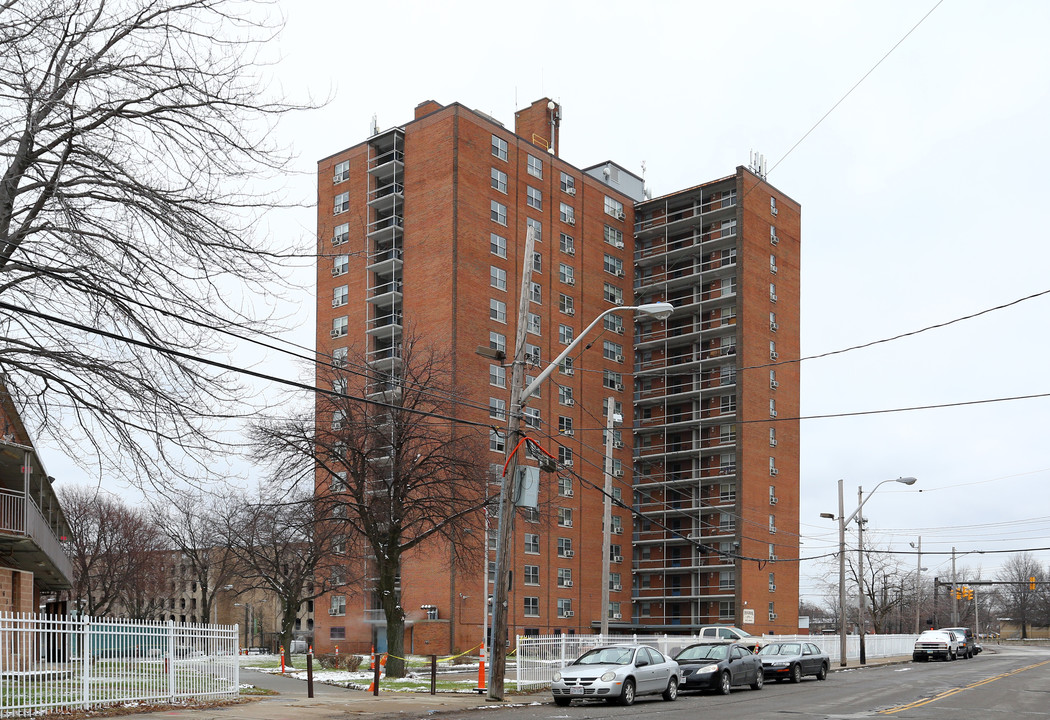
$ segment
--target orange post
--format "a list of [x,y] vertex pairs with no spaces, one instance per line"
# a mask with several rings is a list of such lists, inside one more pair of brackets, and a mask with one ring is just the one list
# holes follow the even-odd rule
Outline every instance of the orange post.
[[486,666],[485,662],[486,660],[484,643],[482,643],[480,649],[480,657],[478,677],[478,690],[483,691],[487,690],[486,683]]
[[285,667],[284,650],[283,646],[280,646],[281,669],[281,674],[285,673]]

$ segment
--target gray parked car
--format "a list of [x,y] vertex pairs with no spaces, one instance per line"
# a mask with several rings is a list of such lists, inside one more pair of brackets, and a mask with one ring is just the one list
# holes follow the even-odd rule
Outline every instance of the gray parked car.
[[575,699],[615,701],[622,705],[632,705],[638,695],[660,694],[667,701],[676,700],[681,679],[679,664],[648,645],[617,645],[595,648],[585,653],[554,675],[551,688],[555,703],[560,706],[567,706]]
[[795,683],[801,682],[803,676],[812,675],[819,680],[826,680],[830,665],[829,656],[812,643],[804,642],[768,643],[757,653],[762,662],[765,678],[780,681],[788,679]]
[[941,628],[942,631],[949,631],[955,633],[959,641],[958,657],[964,659],[969,659],[981,651],[977,647],[975,638],[971,630],[966,627],[951,627],[947,628]]

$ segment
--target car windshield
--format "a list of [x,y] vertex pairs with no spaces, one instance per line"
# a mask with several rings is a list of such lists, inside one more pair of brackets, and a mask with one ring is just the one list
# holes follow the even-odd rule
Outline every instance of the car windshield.
[[625,665],[630,664],[633,658],[634,652],[633,648],[621,647],[610,647],[606,648],[597,648],[589,651],[577,659],[573,664],[578,665],[591,665],[606,664]]
[[718,644],[716,645],[698,645],[685,648],[675,659],[679,661],[700,660],[705,659],[720,660],[726,658],[730,645]]
[[780,655],[793,656],[801,654],[801,648],[799,643],[779,643],[777,644],[770,644],[763,647],[759,652],[760,655]]

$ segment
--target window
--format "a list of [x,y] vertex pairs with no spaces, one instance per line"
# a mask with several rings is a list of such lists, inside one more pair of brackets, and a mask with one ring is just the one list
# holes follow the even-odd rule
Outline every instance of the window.
[[335,338],[348,336],[348,316],[342,316],[334,319],[331,333],[331,337]]
[[769,430],[769,447],[777,447],[776,429],[771,427]]
[[341,430],[346,416],[345,410],[335,410],[332,414],[331,430],[336,431]]
[[498,257],[507,258],[507,239],[495,233],[490,233],[490,252]]
[[489,406],[490,417],[499,420],[506,420],[506,401],[499,398],[490,397]]
[[507,274],[506,270],[494,266],[490,266],[490,286],[496,288],[496,289],[505,291],[507,287]]
[[539,598],[527,596],[523,598],[523,613],[525,617],[539,617]]
[[560,496],[566,497],[570,497],[574,495],[573,486],[573,478],[570,476],[558,476],[558,492]]
[[604,201],[604,207],[605,213],[621,220],[625,218],[624,208],[623,203],[609,196],[605,196]]
[[506,161],[508,158],[508,142],[493,134],[491,143],[492,147],[492,155],[502,160]]
[[604,283],[603,297],[607,301],[617,305],[623,304],[623,289],[608,283]]
[[770,196],[770,211],[773,216],[777,216],[778,213],[776,201],[776,197]]
[[498,431],[490,428],[490,437],[489,446],[491,451],[495,452],[504,453],[506,449],[504,436]]
[[558,568],[557,573],[557,581],[558,587],[572,587],[572,570],[569,568]]
[[340,307],[348,304],[348,285],[343,285],[335,288],[333,294],[332,307]]
[[768,516],[769,522],[769,532],[774,535],[776,532],[775,515],[771,514]]
[[534,252],[533,259],[533,272],[540,273],[542,272],[542,255],[538,252]]
[[574,307],[574,299],[570,296],[560,293],[559,296],[559,311],[562,313],[570,316],[575,314]]
[[543,177],[543,170],[542,161],[538,158],[528,153],[527,160],[527,170],[528,174],[540,179]]
[[541,411],[537,408],[532,408],[526,407],[524,410],[524,421],[526,426],[532,428],[540,428],[541,424]]
[[505,354],[506,352],[506,337],[501,333],[490,331],[489,347]]
[[777,271],[776,256],[772,254],[770,256],[770,272],[776,275]]
[[559,463],[567,467],[571,467],[573,464],[573,453],[571,449],[563,446],[558,445],[558,459]]
[[329,627],[330,635],[330,640],[345,640],[346,636],[346,627]]
[[490,319],[494,320],[501,323],[506,323],[506,303],[495,299],[490,299]]
[[558,389],[559,399],[559,403],[563,405],[570,406],[574,405],[573,392],[572,388],[564,386],[559,386]]
[[349,256],[345,254],[334,256],[332,274],[334,276],[339,276],[347,273],[348,271]]
[[[613,534],[622,534],[623,532],[622,517],[618,515],[611,515],[611,530]],[[619,584],[618,578],[615,582]]]
[[[345,554],[346,550],[346,536],[335,536],[332,541],[331,549],[333,553],[340,554]],[[335,568],[332,572],[332,577],[334,581],[342,575],[341,569]],[[337,582],[336,585],[343,584]]]
[[609,273],[621,277],[625,277],[623,260],[605,253],[603,265],[604,270]]
[[623,347],[621,344],[610,341],[603,341],[603,358],[617,362],[624,362]]
[[539,565],[524,565],[524,585],[540,585]]
[[621,545],[617,544],[610,544],[610,560],[613,562],[622,562],[622,550]]
[[770,417],[773,418],[777,417],[777,413],[776,408],[775,399],[770,399],[769,404],[769,409]]
[[525,533],[524,542],[524,552],[531,554],[539,554],[540,550],[540,536],[537,534],[529,533]]
[[343,161],[336,164],[334,169],[333,180],[334,183],[339,183],[349,179],[349,171],[350,165],[349,161]]
[[507,181],[508,177],[506,173],[492,167],[491,172],[491,187],[503,193],[507,193]]
[[623,374],[607,370],[603,370],[603,387],[616,390],[623,390]]
[[527,190],[526,203],[528,206],[538,210],[542,210],[542,192],[538,189],[528,185]]
[[564,233],[560,233],[560,244],[559,246],[561,251],[570,255],[575,255],[574,238]]
[[[488,564],[488,583],[494,583],[495,579],[496,563],[491,561]],[[491,600],[491,596],[489,599]]]
[[769,372],[770,380],[770,388],[774,390],[778,388],[779,384],[776,378],[776,371],[771,369]]
[[541,318],[539,314],[531,312],[527,314],[527,331],[537,335],[541,334]]
[[526,521],[535,524],[540,522],[540,518],[538,509],[530,507],[521,508],[523,517]]
[[333,492],[339,492],[344,491],[348,488],[347,481],[347,471],[339,471],[334,473],[333,472],[330,482],[330,487]]
[[726,414],[735,412],[736,408],[736,399],[735,395],[724,395],[719,398],[720,414]]
[[559,264],[559,280],[563,283],[569,285],[575,285],[574,272],[574,268],[571,266],[564,263]]
[[770,330],[774,332],[778,331],[778,324],[776,320],[776,313],[771,311],[769,314]]
[[529,301],[535,304],[542,304],[542,285],[539,283],[531,282],[529,292]]
[[535,365],[541,365],[541,350],[540,346],[525,342],[525,362]]
[[572,605],[572,600],[564,598],[557,598],[557,610],[558,616],[564,618],[573,616]]
[[335,196],[333,207],[333,214],[338,215],[349,210],[349,192],[345,192]]
[[344,595],[331,595],[330,615],[335,616],[341,616],[345,615],[346,609],[346,599]]
[[770,283],[769,288],[769,293],[770,301],[774,303],[777,301],[776,287],[774,283]]
[[502,388],[506,387],[506,369],[499,365],[490,364],[490,384]]
[[493,199],[490,203],[490,216],[493,221],[505,226],[507,225],[507,207]]
[[558,517],[558,525],[561,527],[573,527],[572,509],[570,508],[559,507],[557,515]]
[[573,557],[572,542],[571,538],[567,538],[559,537],[557,543],[557,553],[559,557]]
[[617,248],[624,248],[623,232],[620,230],[607,225],[604,228],[604,238],[605,242]]
[[775,360],[779,357],[776,351],[776,346],[775,341],[770,341],[769,346],[770,360]]
[[[614,414],[623,414],[623,405],[621,401],[615,401],[613,409]],[[602,417],[608,417],[608,398],[604,398],[602,406]],[[614,496],[617,495],[615,487],[614,489]]]
[[575,215],[573,207],[565,203],[560,203],[560,220],[571,225],[575,225]]
[[621,335],[624,335],[624,322],[622,316],[615,314],[608,314],[603,319],[603,324],[604,328]]
[[348,223],[345,223],[338,225],[334,228],[333,235],[332,244],[337,246],[348,242],[349,228]]
[[775,226],[770,225],[770,243],[773,245],[777,245],[779,241],[776,230]]
[[527,228],[532,228],[534,232],[534,237],[536,242],[542,242],[542,224],[540,221],[530,218],[526,218],[526,224]]
[[572,357],[565,357],[559,364],[559,373],[570,376],[574,374],[574,361]]
[[560,177],[560,189],[564,192],[574,195],[576,190],[574,177],[564,172],[561,172]]
[[559,343],[567,345],[573,341],[574,332],[572,327],[564,324],[559,324]]

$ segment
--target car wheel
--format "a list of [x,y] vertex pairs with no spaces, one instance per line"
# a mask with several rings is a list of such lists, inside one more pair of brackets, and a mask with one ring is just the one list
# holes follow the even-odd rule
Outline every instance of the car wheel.
[[948,662],[955,661],[957,658],[957,653],[953,651],[949,651],[948,658]]
[[731,677],[729,671],[724,671],[721,675],[718,690],[722,695],[729,695],[731,691]]
[[818,680],[823,681],[827,679],[828,673],[828,667],[826,664],[822,664],[821,667],[816,676]]
[[792,683],[800,683],[802,679],[802,670],[800,664],[796,664],[792,666],[790,673],[790,679]]
[[750,688],[753,690],[761,690],[764,685],[764,672],[759,669],[756,681],[750,684]]
[[554,701],[556,705],[563,707],[570,705],[572,699],[561,697],[555,697]]
[[629,706],[633,704],[635,699],[635,682],[631,679],[626,679],[623,684],[621,695],[619,696],[618,703],[623,706]]
[[678,681],[676,677],[671,677],[667,687],[661,697],[666,701],[674,701],[678,695]]

